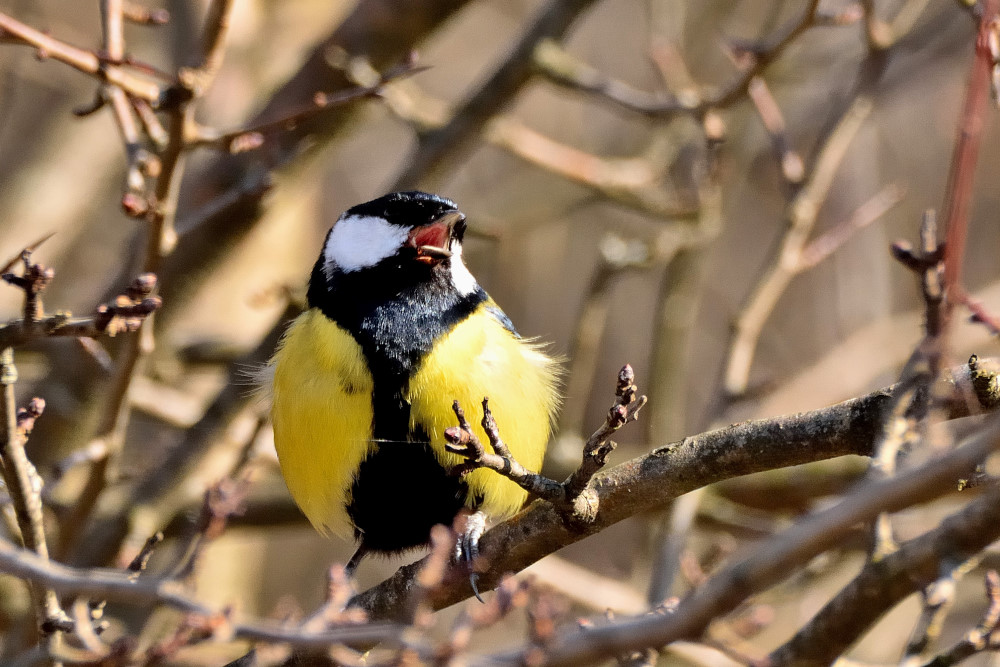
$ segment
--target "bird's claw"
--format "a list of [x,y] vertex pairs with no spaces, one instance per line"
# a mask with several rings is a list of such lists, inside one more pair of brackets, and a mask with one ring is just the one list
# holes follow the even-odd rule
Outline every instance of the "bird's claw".
[[466,516],[464,527],[457,538],[454,556],[457,563],[463,564],[468,568],[470,584],[475,596],[480,602],[484,602],[477,585],[478,575],[474,569],[474,564],[479,555],[479,541],[486,528],[486,518],[484,513],[476,511]]

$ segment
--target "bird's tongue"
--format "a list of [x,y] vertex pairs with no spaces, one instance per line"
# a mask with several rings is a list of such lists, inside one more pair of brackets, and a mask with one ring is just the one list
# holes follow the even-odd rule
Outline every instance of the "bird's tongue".
[[412,246],[419,248],[426,246],[443,249],[447,249],[450,234],[449,225],[445,222],[438,222],[416,228],[410,234],[409,241]]

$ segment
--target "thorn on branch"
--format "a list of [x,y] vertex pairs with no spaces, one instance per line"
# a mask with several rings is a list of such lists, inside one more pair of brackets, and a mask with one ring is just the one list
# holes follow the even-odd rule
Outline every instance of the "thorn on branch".
[[85,105],[73,108],[72,112],[74,116],[82,118],[91,115],[104,108],[107,102],[104,96],[99,90],[95,95],[92,101]]
[[904,241],[898,241],[892,245],[892,253],[895,258],[920,276],[922,293],[926,310],[926,340],[933,341],[932,346],[937,346],[945,324],[945,290],[951,288],[945,285],[945,244],[938,241],[936,216],[934,210],[927,210],[923,217],[920,230],[920,249],[916,250],[909,244]]
[[926,255],[922,253],[915,251],[913,245],[907,241],[903,240],[895,241],[891,246],[891,251],[894,258],[912,271],[919,273],[935,267],[943,261],[945,247],[943,243],[940,244],[936,252]]

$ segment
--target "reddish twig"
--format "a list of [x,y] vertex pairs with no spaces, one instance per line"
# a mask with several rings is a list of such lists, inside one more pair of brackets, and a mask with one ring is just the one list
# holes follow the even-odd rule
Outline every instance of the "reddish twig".
[[961,287],[956,290],[957,296],[952,297],[958,299],[957,303],[964,305],[971,312],[971,321],[984,324],[993,336],[1000,336],[1000,318],[988,309],[984,304],[967,293]]
[[942,208],[946,233],[944,268],[944,282],[948,294],[947,317],[954,304],[960,302],[964,256],[967,236],[969,211],[971,206],[975,172],[985,119],[986,107],[989,96],[991,70],[994,66],[994,59],[990,49],[991,35],[1000,11],[1000,0],[985,0],[982,4],[983,9],[975,44],[975,56],[970,70],[965,99],[959,122],[958,134],[949,172],[947,187]]

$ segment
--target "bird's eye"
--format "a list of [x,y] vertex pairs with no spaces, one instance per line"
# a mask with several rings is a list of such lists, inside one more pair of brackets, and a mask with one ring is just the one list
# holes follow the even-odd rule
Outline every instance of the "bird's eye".
[[467,227],[467,223],[465,218],[462,218],[455,224],[453,234],[454,238],[461,240],[463,237]]

